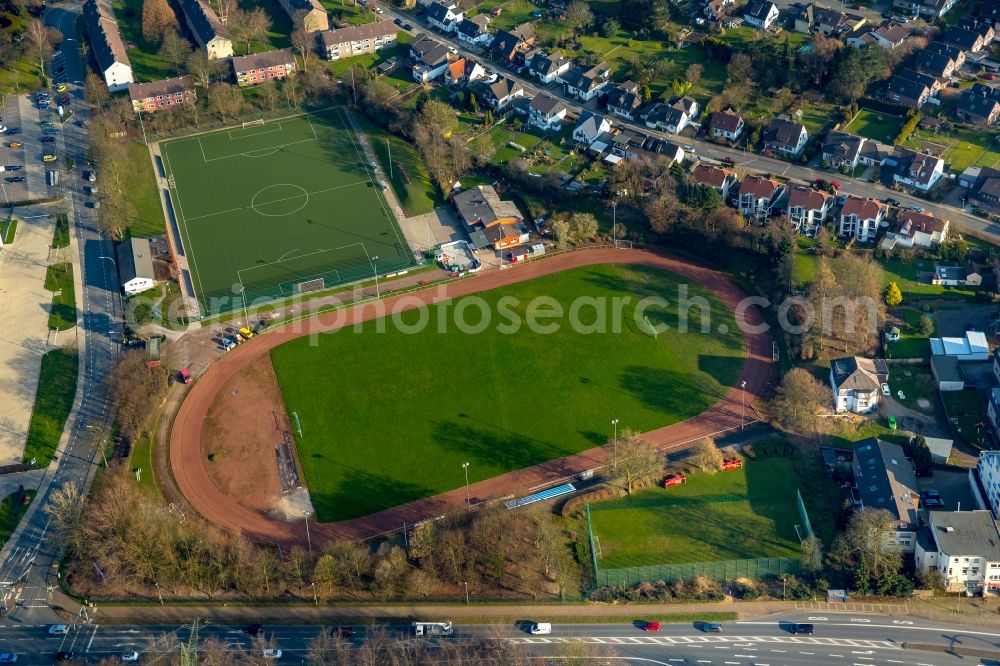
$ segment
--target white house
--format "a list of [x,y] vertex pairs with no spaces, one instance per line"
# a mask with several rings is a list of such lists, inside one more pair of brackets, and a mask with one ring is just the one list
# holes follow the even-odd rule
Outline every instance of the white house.
[[944,170],[944,164],[943,160],[935,156],[899,148],[886,163],[894,162],[893,178],[898,184],[915,188],[925,192],[931,189],[942,177]]
[[560,77],[565,85],[567,94],[578,98],[583,101],[589,101],[598,95],[608,83],[610,75],[610,70],[605,62],[588,68],[580,66],[574,67]]
[[691,182],[710,187],[717,190],[725,203],[729,201],[730,191],[735,187],[738,182],[736,174],[731,170],[702,163],[698,163],[691,171]]
[[512,79],[503,77],[484,88],[483,97],[490,105],[496,109],[503,109],[515,99],[524,96],[525,92],[523,86]]
[[642,104],[642,97],[638,84],[632,81],[627,81],[619,84],[610,86],[607,102],[607,109],[610,114],[630,120],[634,120],[637,113]]
[[562,119],[566,116],[568,109],[562,101],[545,93],[542,93],[533,97],[528,105],[528,123],[546,130],[558,128]]
[[610,121],[606,118],[586,110],[581,112],[578,124],[574,129],[572,137],[578,143],[589,146],[603,133],[610,132],[612,125]]
[[427,24],[444,32],[449,33],[456,31],[458,26],[464,19],[464,12],[454,4],[450,2],[434,2],[426,7],[426,12],[425,16]]
[[[979,456],[973,479],[973,488],[978,487],[986,495],[981,498],[985,503],[985,507],[994,513],[994,515],[1000,516],[1000,451],[981,451]],[[978,484],[974,482],[978,478]]]
[[119,244],[117,248],[117,265],[122,290],[126,296],[130,296],[141,293],[155,286],[155,277],[150,246],[148,239],[133,238]]
[[744,178],[739,187],[738,208],[743,215],[754,218],[761,223],[769,219],[774,205],[784,193],[784,187],[776,181],[760,176],[752,175]]
[[833,203],[833,197],[827,193],[805,186],[800,185],[793,188],[789,194],[788,209],[788,216],[796,230],[808,230],[823,223]]
[[855,447],[852,465],[856,487],[863,508],[883,509],[889,512],[893,519],[890,531],[885,535],[883,547],[897,549],[904,553],[913,553],[916,547],[918,523],[919,494],[914,467],[906,457],[901,445],[871,438],[858,443]]
[[940,245],[947,237],[949,226],[949,221],[935,217],[927,213],[908,210],[899,215],[896,223],[887,233],[881,244],[882,249],[891,249],[895,247],[916,248],[923,248],[927,249]]
[[712,136],[716,138],[724,138],[731,141],[736,141],[742,133],[745,126],[743,119],[738,115],[727,109],[724,111],[712,113],[709,118],[709,126]]
[[780,13],[778,8],[774,3],[769,0],[750,0],[744,11],[744,21],[749,25],[766,31],[777,19]]
[[451,55],[447,46],[430,38],[426,35],[420,33],[410,45],[410,53],[414,63],[411,70],[414,79],[419,82],[425,83],[443,75],[451,59]]
[[127,89],[129,84],[134,82],[132,69],[113,9],[107,0],[87,0],[82,9],[92,49],[103,79],[110,92],[115,92]]
[[947,591],[984,596],[988,593],[1000,593],[1000,532],[991,512],[987,510],[966,511],[928,511],[928,525],[919,530],[914,559],[917,570],[923,572],[936,569],[944,579]]
[[656,103],[645,113],[644,122],[647,127],[677,134],[684,130],[693,119],[697,116],[699,109],[697,101],[690,97],[686,96],[677,99],[669,105],[662,103]]
[[781,118],[775,118],[764,130],[764,145],[766,149],[792,156],[799,156],[807,143],[809,135],[804,125]]
[[490,17],[486,14],[480,14],[470,18],[466,18],[459,22],[456,29],[456,35],[459,40],[472,46],[485,47],[489,46],[493,37],[488,28]]
[[880,400],[881,386],[888,377],[887,368],[883,360],[863,358],[854,356],[831,360],[830,383],[833,394],[835,412],[867,413],[876,409]]
[[860,242],[869,242],[874,240],[880,224],[885,214],[884,206],[874,199],[858,197],[850,194],[845,201],[840,213],[839,236],[853,236]]

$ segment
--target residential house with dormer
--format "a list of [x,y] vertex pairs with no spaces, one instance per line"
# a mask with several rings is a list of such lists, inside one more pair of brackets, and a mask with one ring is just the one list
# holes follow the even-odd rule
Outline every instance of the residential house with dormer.
[[905,210],[900,213],[895,223],[887,232],[880,246],[883,250],[890,250],[898,247],[903,248],[933,249],[943,243],[947,236],[949,228],[949,221],[938,218],[929,213],[910,210]]
[[838,130],[833,130],[828,133],[823,142],[821,151],[823,161],[829,163],[830,167],[837,168],[844,166],[852,169],[858,166],[863,146],[866,140],[865,138],[846,133]]
[[470,18],[464,18],[456,27],[456,37],[462,42],[471,46],[478,47],[487,47],[491,43],[493,36],[489,30],[490,18],[488,14],[480,14]]
[[569,70],[572,65],[572,61],[564,56],[562,52],[558,50],[549,53],[539,50],[534,53],[529,61],[527,67],[530,74],[544,84],[549,84],[556,81],[561,81],[560,77]]
[[524,23],[511,30],[498,30],[490,44],[490,53],[493,60],[507,64],[520,65],[524,64],[523,55],[534,46],[536,39],[532,24]]
[[925,192],[931,189],[942,177],[944,170],[944,161],[935,156],[899,147],[890,159],[886,161],[886,165],[893,167],[893,180],[900,185],[914,188]]
[[634,122],[642,103],[642,97],[638,83],[630,80],[620,84],[610,85],[608,89],[607,107],[608,113]]
[[428,25],[441,31],[447,33],[452,33],[456,31],[458,26],[464,19],[464,11],[452,2],[445,2],[437,1],[429,4],[425,9],[425,18]]
[[884,535],[884,547],[898,550],[906,554],[913,553],[916,549],[920,493],[914,466],[906,456],[903,448],[898,444],[875,438],[870,438],[857,443],[854,448],[852,468],[855,483],[862,508],[886,510],[892,519],[890,530]]
[[602,135],[610,132],[612,128],[612,124],[606,117],[599,115],[587,110],[582,110],[579,120],[573,131],[572,137],[575,142],[588,147]]
[[654,104],[641,115],[647,127],[673,133],[679,133],[685,129],[698,114],[698,104],[693,98],[685,96],[677,99],[668,105],[662,102]]
[[531,99],[527,107],[528,123],[544,130],[551,130],[558,129],[562,120],[566,115],[568,111],[566,104],[559,99],[545,93],[540,93]]
[[884,360],[853,356],[831,360],[829,380],[833,395],[835,413],[847,412],[863,414],[877,409],[881,394],[881,384],[888,379],[888,371]]
[[809,135],[804,125],[779,117],[771,121],[765,129],[763,136],[765,149],[775,151],[790,156],[796,157],[800,155],[807,144]]
[[609,81],[610,71],[607,64],[602,62],[591,67],[575,66],[561,76],[566,88],[566,93],[583,101],[589,101],[601,93]]

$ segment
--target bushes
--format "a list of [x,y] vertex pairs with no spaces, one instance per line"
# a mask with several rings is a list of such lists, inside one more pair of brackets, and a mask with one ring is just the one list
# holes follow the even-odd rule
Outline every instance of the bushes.
[[893,142],[896,146],[903,144],[914,130],[923,117],[921,113],[917,112],[910,117],[900,130]]
[[668,584],[662,580],[654,582],[643,582],[633,587],[622,585],[598,588],[591,595],[592,600],[604,602],[657,602],[682,601],[722,601],[726,597],[721,584],[703,576],[698,576],[689,582],[679,578]]

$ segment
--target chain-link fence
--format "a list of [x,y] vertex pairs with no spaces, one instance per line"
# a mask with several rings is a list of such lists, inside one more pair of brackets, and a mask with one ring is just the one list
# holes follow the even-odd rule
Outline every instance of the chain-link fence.
[[786,574],[799,574],[800,566],[798,559],[784,557],[726,560],[671,564],[658,564],[625,568],[596,570],[596,580],[599,587],[623,585],[631,586],[643,582],[650,582],[662,580],[668,582],[678,579],[691,580],[699,576],[703,576],[716,581],[725,582],[741,578],[755,579]]

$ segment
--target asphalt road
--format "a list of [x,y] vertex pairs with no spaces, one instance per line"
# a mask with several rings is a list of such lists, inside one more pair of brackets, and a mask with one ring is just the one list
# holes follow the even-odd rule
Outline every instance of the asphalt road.
[[[1000,237],[1000,225],[971,215],[956,207],[929,202],[902,192],[897,192],[876,183],[865,182],[845,177],[834,171],[824,170],[749,153],[692,137],[671,134],[650,129],[639,123],[631,123],[618,117],[610,117],[618,127],[630,127],[652,135],[670,140],[681,145],[689,145],[695,148],[695,155],[719,161],[727,157],[732,158],[739,167],[749,170],[783,176],[805,182],[812,182],[819,178],[838,180],[843,186],[842,192],[881,200],[887,197],[897,198],[904,206],[918,206],[939,217],[951,221],[953,225],[975,232]],[[566,95],[561,84],[542,85],[536,80],[521,76],[484,56],[481,52],[468,49],[463,43],[449,36],[433,31],[422,22],[422,18],[383,4],[386,19],[398,18],[413,25],[412,35],[423,32],[453,47],[459,53],[486,63],[504,76],[523,84],[526,94],[533,96],[545,92],[564,101],[571,113],[579,114],[582,109],[605,113],[593,100],[582,106],[577,99]]]
[[[83,362],[81,368],[82,400],[68,422],[68,444],[39,482],[37,498],[32,504],[19,530],[0,550],[0,590],[5,601],[0,610],[6,613],[4,624],[15,626],[55,622],[57,617],[48,604],[48,591],[57,584],[55,569],[62,551],[49,532],[49,518],[43,509],[50,499],[51,493],[65,484],[89,485],[98,453],[94,429],[106,427],[109,421],[108,398],[104,382],[119,348],[111,339],[121,335],[121,311],[112,243],[97,233],[93,211],[85,206],[80,170],[86,159],[88,142],[85,128],[71,122],[65,124],[58,140],[61,174],[67,194],[66,204],[80,255],[78,260],[84,284],[79,296],[82,314],[78,339]],[[64,34],[63,50],[66,62],[81,62],[77,47],[74,15],[59,9],[50,9],[45,16],[47,25],[56,25]],[[86,121],[90,112],[81,104],[82,90],[72,83],[69,89],[74,98],[75,119]],[[66,172],[66,157],[71,157],[77,165],[73,172]]]
[[[801,612],[784,618],[769,618],[751,622],[723,623],[723,634],[707,634],[690,624],[664,625],[658,633],[643,632],[637,625],[554,625],[550,636],[531,636],[520,626],[456,625],[454,637],[419,639],[431,641],[457,641],[473,638],[499,638],[529,646],[530,651],[541,656],[559,654],[568,644],[581,643],[610,647],[625,663],[643,663],[777,666],[781,664],[812,665],[827,664],[877,666],[888,665],[927,666],[989,663],[982,657],[907,647],[914,644],[975,651],[980,654],[994,653],[1000,658],[1000,630],[936,624],[916,619],[880,616],[812,616]],[[57,651],[70,651],[93,662],[134,650],[141,652],[146,663],[163,654],[149,648],[152,637],[175,633],[182,641],[190,637],[190,626],[141,626],[74,624],[67,635],[49,635],[49,625],[0,623],[4,649],[19,654],[19,663],[41,663],[49,661]],[[326,627],[310,626],[263,626],[262,638],[283,651],[285,661],[298,662],[305,658],[310,642]],[[217,638],[233,648],[253,649],[253,637],[244,632],[244,627],[200,624],[199,639]],[[814,636],[793,636],[788,630],[789,621],[811,621],[817,626]],[[391,640],[415,640],[407,623],[384,627]],[[351,643],[358,645],[364,640],[366,628],[357,626]]]

